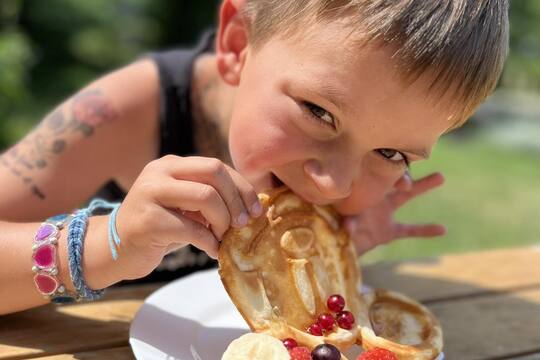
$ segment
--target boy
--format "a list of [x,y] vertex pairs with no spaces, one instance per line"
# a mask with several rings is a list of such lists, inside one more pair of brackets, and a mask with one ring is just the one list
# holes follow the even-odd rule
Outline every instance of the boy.
[[[420,227],[392,224],[391,212],[409,198],[441,183],[437,174],[411,186],[405,171],[411,162],[426,159],[440,136],[461,124],[494,89],[508,49],[507,0],[465,0],[343,1],[304,0],[292,1],[224,0],[221,7],[219,29],[215,41],[216,54],[204,53],[211,45],[210,39],[188,57],[177,53],[159,54],[100,79],[52,112],[34,131],[0,158],[0,217],[7,221],[36,221],[69,210],[84,201],[111,178],[127,193],[115,225],[121,238],[118,261],[112,261],[107,244],[107,217],[95,216],[90,221],[84,249],[83,268],[86,282],[91,289],[103,288],[122,280],[139,278],[151,272],[167,254],[190,243],[214,257],[220,237],[231,226],[241,226],[262,212],[255,192],[283,183],[310,202],[333,205],[346,219],[346,223],[360,251],[397,237],[413,234],[434,235],[443,231],[439,226]],[[0,223],[8,251],[1,252],[0,293],[3,299],[0,312],[10,312],[44,303],[34,287],[28,263],[31,253],[30,239],[38,224]],[[59,238],[59,276],[70,289],[65,239]],[[171,63],[171,59],[179,59],[178,67]],[[181,156],[156,157],[171,153]]]

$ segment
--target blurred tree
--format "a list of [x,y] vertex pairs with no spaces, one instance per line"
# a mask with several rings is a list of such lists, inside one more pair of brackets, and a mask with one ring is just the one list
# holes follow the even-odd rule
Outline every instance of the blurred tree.
[[18,24],[22,1],[18,0],[4,0],[0,2],[0,149],[4,147],[9,141],[8,119],[14,116],[14,110],[19,107],[24,107],[29,97],[28,71],[33,63],[34,55],[30,45],[30,41],[22,28]]
[[106,72],[128,63],[149,50],[193,44],[201,30],[214,25],[218,0],[190,1],[156,0],[0,0],[0,150],[21,136],[53,106],[85,84]]
[[525,0],[515,1],[510,1],[510,23],[511,27],[510,38],[510,55],[506,64],[505,71],[502,81],[502,85],[508,87],[535,90],[540,89],[540,1],[534,0]]
[[[0,0],[0,150],[20,137],[53,106],[91,80],[112,69],[124,65],[149,50],[192,44],[202,29],[214,26],[219,0],[91,0]],[[540,89],[540,0],[513,0],[511,4],[511,51],[501,85],[506,87]]]

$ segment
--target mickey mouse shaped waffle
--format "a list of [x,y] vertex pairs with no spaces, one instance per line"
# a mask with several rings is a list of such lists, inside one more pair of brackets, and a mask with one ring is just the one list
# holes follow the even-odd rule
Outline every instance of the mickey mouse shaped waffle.
[[359,294],[362,283],[355,250],[338,214],[329,207],[323,207],[307,203],[286,188],[280,188],[259,196],[267,215],[252,220],[248,225],[240,229],[230,229],[223,238],[219,252],[219,275],[230,297],[253,332],[267,334],[284,341],[288,348],[292,342],[313,349],[324,343],[333,345],[343,352],[356,343],[365,349],[382,348],[390,350],[400,359],[435,359],[442,350],[442,331],[435,317],[422,305],[400,294],[383,290],[375,290],[366,294]]

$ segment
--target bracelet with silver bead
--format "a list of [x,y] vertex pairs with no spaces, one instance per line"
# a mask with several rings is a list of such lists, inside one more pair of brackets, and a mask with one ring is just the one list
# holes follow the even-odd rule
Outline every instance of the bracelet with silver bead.
[[43,222],[34,237],[32,247],[33,251],[32,256],[32,269],[34,273],[34,282],[38,291],[52,302],[58,304],[72,303],[81,299],[78,295],[67,290],[58,277],[57,258],[57,244],[60,232],[71,219],[74,216],[70,214],[64,214],[52,217]]

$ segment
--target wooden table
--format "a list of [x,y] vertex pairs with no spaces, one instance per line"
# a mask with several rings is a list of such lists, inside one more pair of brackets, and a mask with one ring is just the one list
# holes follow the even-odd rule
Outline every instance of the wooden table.
[[[540,248],[523,248],[446,256],[425,260],[378,264],[364,268],[365,282],[376,287],[383,287],[403,292],[425,303],[441,320],[445,337],[445,352],[448,360],[487,359],[540,359]],[[0,359],[134,359],[128,343],[128,335],[130,323],[145,297],[158,288],[160,284],[139,286],[129,286],[111,289],[103,301],[60,307],[46,306],[28,311],[0,317]]]

